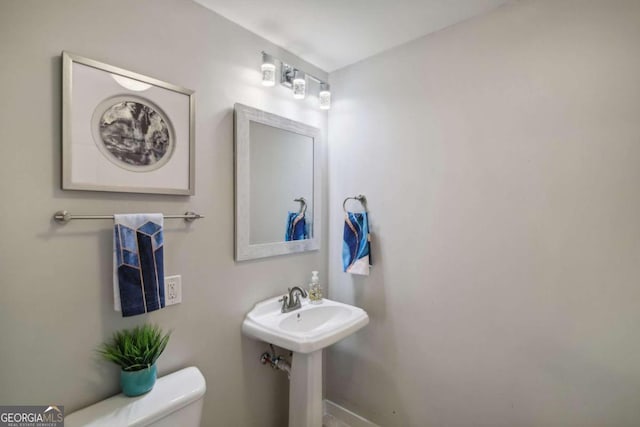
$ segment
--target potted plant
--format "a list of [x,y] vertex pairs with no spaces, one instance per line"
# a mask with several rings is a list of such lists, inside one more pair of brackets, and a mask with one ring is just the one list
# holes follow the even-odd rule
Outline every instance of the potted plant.
[[152,390],[157,377],[157,371],[155,363],[166,347],[171,333],[164,333],[161,328],[155,325],[144,324],[131,329],[126,329],[115,332],[111,340],[103,343],[98,349],[99,354],[105,359],[114,363],[121,367],[120,383],[123,393],[128,396],[137,396]]

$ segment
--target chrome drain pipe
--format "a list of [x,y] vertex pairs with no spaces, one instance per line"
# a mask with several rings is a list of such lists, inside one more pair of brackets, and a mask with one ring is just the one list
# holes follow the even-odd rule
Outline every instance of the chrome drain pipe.
[[290,379],[291,371],[291,363],[282,356],[276,354],[274,347],[271,343],[270,345],[271,352],[264,352],[260,358],[260,362],[264,365],[268,364],[274,369],[285,371],[287,374],[288,379]]

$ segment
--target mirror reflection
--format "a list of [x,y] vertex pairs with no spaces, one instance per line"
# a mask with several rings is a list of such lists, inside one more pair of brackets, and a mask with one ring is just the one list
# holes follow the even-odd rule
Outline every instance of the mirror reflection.
[[313,157],[314,153],[313,138],[300,134],[253,121],[250,121],[250,227],[249,240],[250,244],[259,244],[307,239],[313,236]]

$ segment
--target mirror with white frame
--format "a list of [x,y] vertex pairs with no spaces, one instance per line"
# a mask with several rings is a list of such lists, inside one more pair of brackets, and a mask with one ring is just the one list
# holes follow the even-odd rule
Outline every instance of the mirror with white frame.
[[320,130],[311,126],[240,104],[235,104],[235,177],[236,219],[235,234],[236,242],[235,259],[239,261],[314,250],[319,249],[320,229],[320,169],[319,164]]

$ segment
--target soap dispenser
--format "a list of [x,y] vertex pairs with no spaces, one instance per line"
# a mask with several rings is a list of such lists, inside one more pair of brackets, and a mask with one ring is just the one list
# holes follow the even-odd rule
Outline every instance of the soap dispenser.
[[311,304],[318,304],[322,303],[322,289],[319,283],[318,271],[312,271],[312,275],[311,282],[309,286],[309,300]]

